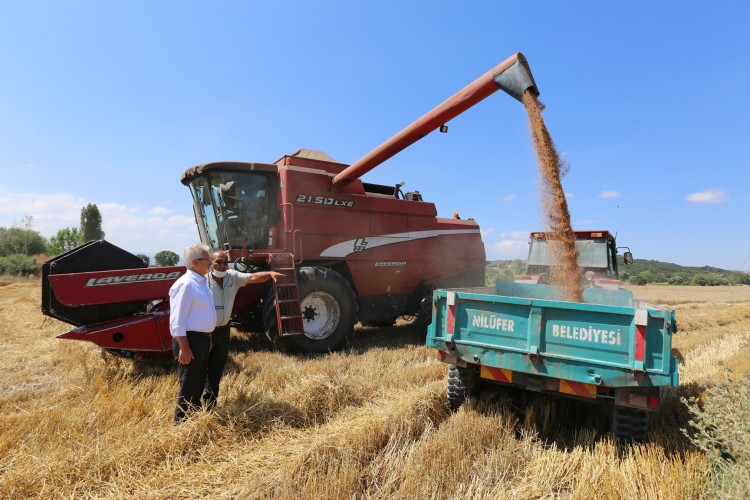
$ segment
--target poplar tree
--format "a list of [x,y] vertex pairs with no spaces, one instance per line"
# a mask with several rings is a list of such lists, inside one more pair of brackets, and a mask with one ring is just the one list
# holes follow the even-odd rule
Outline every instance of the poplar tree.
[[102,228],[102,218],[99,210],[96,204],[89,203],[86,207],[82,208],[80,220],[80,232],[84,242],[95,240],[100,240],[104,238],[105,234]]

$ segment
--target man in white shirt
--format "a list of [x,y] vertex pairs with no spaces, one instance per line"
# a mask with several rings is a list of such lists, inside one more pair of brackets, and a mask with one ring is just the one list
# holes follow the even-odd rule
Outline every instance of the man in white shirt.
[[202,392],[206,381],[211,338],[211,333],[216,327],[216,313],[214,307],[212,294],[208,288],[205,276],[209,268],[209,248],[202,244],[194,244],[185,249],[184,256],[187,272],[176,281],[169,290],[170,304],[170,332],[173,338],[173,353],[178,362],[178,370],[179,390],[173,420],[178,423],[184,420],[189,409],[199,406]]
[[231,320],[233,306],[238,290],[247,284],[264,282],[270,279],[274,280],[285,275],[272,271],[267,271],[252,273],[241,273],[235,270],[228,269],[228,257],[225,251],[215,251],[211,259],[211,271],[207,276],[209,289],[211,290],[217,318],[216,327],[211,336],[211,349],[208,361],[208,374],[202,398],[205,404],[210,407],[215,405],[218,397],[220,381],[228,358],[230,335],[229,321]]

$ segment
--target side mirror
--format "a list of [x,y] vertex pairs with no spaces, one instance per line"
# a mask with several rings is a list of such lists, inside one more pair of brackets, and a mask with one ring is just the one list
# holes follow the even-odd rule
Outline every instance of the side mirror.
[[631,252],[630,251],[626,251],[623,255],[624,264],[629,265],[633,263],[633,257]]

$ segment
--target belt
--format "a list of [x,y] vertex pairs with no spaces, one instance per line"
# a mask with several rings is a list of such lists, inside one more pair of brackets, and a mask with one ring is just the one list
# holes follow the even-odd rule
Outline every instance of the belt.
[[211,336],[211,332],[190,331],[186,331],[187,334],[196,334],[205,337],[210,338]]

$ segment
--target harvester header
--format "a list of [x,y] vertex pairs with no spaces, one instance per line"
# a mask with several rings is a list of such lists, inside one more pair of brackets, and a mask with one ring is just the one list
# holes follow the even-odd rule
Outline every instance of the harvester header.
[[388,140],[335,176],[331,184],[335,187],[342,187],[355,180],[417,141],[491,95],[500,88],[520,102],[523,94],[528,90],[538,96],[539,92],[526,59],[522,53],[518,52],[490,70],[428,112]]

